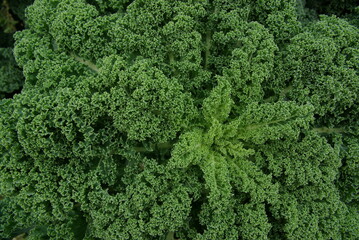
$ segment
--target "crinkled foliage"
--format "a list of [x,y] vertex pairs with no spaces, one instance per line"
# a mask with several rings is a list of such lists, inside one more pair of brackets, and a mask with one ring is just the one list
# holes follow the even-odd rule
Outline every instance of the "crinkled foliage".
[[21,69],[17,66],[14,58],[12,53],[12,49],[10,48],[1,48],[1,45],[0,48],[0,99],[5,97],[6,95],[11,93],[20,89],[24,82],[24,78],[22,74]]
[[359,122],[359,29],[356,25],[357,12],[346,9],[346,17],[317,15],[315,7],[307,9],[303,1],[195,0],[109,0],[37,0],[26,11],[27,29],[16,33],[15,58],[26,80],[22,91],[11,99],[0,99],[0,236],[6,239],[24,231],[29,239],[164,239],[227,240],[248,239],[352,239],[359,239]]

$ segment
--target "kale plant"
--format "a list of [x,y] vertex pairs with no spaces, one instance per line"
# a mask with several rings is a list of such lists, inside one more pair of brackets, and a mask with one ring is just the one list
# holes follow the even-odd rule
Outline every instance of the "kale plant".
[[318,8],[323,1],[311,1],[310,6],[303,1],[290,0],[36,0],[26,11],[26,29],[15,33],[14,57],[26,80],[20,94],[0,101],[0,237],[12,237],[17,233],[26,233],[28,239],[86,239],[183,240],[324,239],[359,239],[359,48],[358,7],[354,1],[334,1],[326,8]]

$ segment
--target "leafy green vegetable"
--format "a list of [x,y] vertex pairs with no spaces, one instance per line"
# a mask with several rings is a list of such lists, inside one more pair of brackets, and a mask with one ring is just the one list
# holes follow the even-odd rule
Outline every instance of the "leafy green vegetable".
[[2,98],[7,94],[11,93],[21,88],[24,82],[24,78],[22,74],[21,70],[17,65],[14,58],[11,48],[0,48],[0,98]]
[[26,29],[16,33],[14,53],[19,74],[10,75],[19,82],[24,75],[25,81],[22,92],[0,102],[0,237],[9,238],[24,232],[28,239],[165,239],[228,240],[245,239],[320,239],[359,239],[359,90],[359,33],[355,3],[341,4],[336,0],[327,8],[319,8],[321,0],[307,4],[303,1],[196,0],[192,1],[146,0],[36,0],[26,11]]

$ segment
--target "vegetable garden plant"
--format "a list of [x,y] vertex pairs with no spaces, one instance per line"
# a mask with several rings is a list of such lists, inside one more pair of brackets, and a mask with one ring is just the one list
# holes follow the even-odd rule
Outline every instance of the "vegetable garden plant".
[[1,94],[0,107],[0,235],[4,240],[24,232],[27,239],[58,239],[211,240],[300,239],[346,240],[359,238],[359,9],[356,1],[241,0],[36,0],[26,9],[25,30],[15,32],[15,48],[2,48],[0,92],[9,91],[11,84],[23,84],[21,91],[10,97]]

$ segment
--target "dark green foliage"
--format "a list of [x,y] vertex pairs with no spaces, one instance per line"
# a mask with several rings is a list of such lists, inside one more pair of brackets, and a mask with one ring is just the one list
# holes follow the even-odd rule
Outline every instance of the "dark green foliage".
[[4,98],[6,94],[9,94],[15,91],[20,89],[23,84],[24,80],[21,69],[18,67],[15,61],[12,50],[11,48],[0,48],[0,98]]
[[[99,0],[38,0],[26,10],[27,28],[15,34],[16,74],[8,74],[18,80],[18,74],[25,77],[24,89],[11,99],[0,99],[0,238],[10,238],[25,232],[28,239],[117,239],[156,240],[193,239],[197,240],[278,239],[359,239],[359,165],[359,43],[359,32],[355,12],[340,12],[340,16],[318,15],[326,12],[300,1],[200,0],[196,1],[142,0],[103,1]],[[11,59],[11,49],[4,55]]]
[[25,19],[25,9],[35,1],[33,0],[7,0],[8,3],[12,13],[20,20],[24,21]]
[[22,0],[6,1],[4,0],[0,2],[1,7],[0,12],[0,99],[5,98],[10,98],[16,93],[20,92],[22,86],[24,82],[24,77],[21,70],[18,66],[13,55],[13,48],[14,42],[13,35],[16,31],[24,28],[25,8],[33,2],[32,0]]
[[330,15],[334,14],[340,16],[351,12],[358,5],[356,0],[302,0],[307,8],[313,9],[319,13],[320,14],[325,14]]

